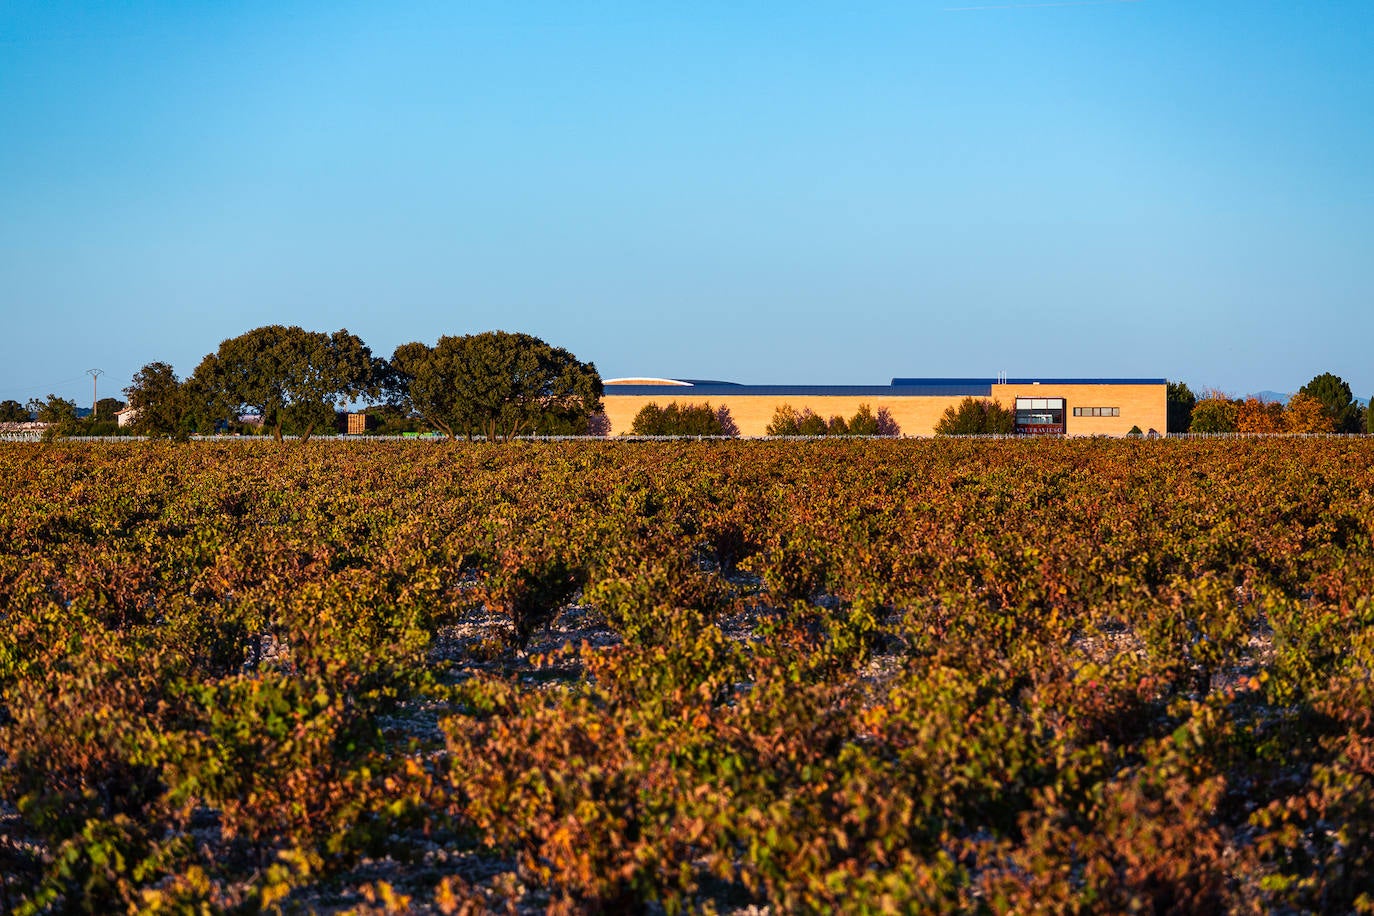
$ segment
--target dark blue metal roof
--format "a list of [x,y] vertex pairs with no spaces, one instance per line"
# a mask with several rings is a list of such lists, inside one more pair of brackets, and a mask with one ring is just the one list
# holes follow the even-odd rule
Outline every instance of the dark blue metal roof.
[[1167,380],[1162,378],[1046,378],[1026,377],[1001,380],[994,378],[963,379],[949,378],[893,378],[891,384],[895,386],[945,387],[960,385],[971,385],[990,386],[994,384],[1002,384],[1025,385],[1037,383],[1048,385],[1165,385]]
[[[990,396],[993,385],[1000,383],[999,379],[939,378],[894,378],[890,385],[752,385],[718,381],[688,380],[690,387],[679,385],[633,385],[619,384],[607,387],[605,391],[608,396],[638,396],[703,398],[734,396],[844,396],[867,397]],[[1164,385],[1165,379],[1053,379],[1018,378],[1005,380],[1005,384],[1026,385],[1038,383],[1044,386],[1067,385]]]
[[903,396],[926,395],[931,393],[925,389],[915,389],[905,390],[885,385],[858,386],[794,385],[753,385],[708,382],[695,384],[690,387],[671,385],[631,385],[619,384],[605,387],[606,396],[651,396],[701,398],[733,396],[869,396]]
[[889,391],[894,394],[906,396],[973,396],[986,397],[991,395],[991,389],[996,380],[990,379],[893,379]]

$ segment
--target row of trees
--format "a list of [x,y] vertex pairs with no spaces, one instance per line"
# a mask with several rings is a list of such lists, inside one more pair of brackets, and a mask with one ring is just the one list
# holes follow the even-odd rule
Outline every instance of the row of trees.
[[602,382],[593,364],[578,361],[573,354],[530,335],[495,331],[472,335],[441,337],[433,347],[415,341],[398,346],[389,360],[376,357],[362,340],[345,329],[329,334],[273,324],[224,341],[183,381],[166,362],[152,362],[140,369],[125,392],[136,411],[134,431],[156,436],[181,436],[235,426],[250,415],[279,441],[285,433],[308,438],[317,431],[333,427],[337,410],[358,402],[381,405],[395,417],[416,413],[425,423],[451,437],[507,439],[526,433],[585,433],[601,408]]
[[0,423],[22,423],[34,421],[46,424],[60,435],[86,434],[91,435],[107,435],[117,430],[116,414],[126,406],[124,401],[109,397],[100,399],[95,403],[93,411],[81,416],[74,401],[50,394],[45,398],[32,398],[25,405],[14,399],[0,400]]
[[900,427],[886,407],[880,407],[875,415],[868,404],[861,404],[854,415],[847,420],[838,414],[826,420],[809,408],[804,408],[799,411],[786,404],[777,407],[766,432],[771,436],[812,436],[835,435],[896,437],[901,434]]
[[[861,404],[852,418],[846,419],[838,414],[826,420],[808,407],[798,411],[788,403],[777,408],[765,432],[771,436],[814,436],[837,435],[862,436],[900,436],[900,427],[887,408],[881,406],[875,415],[868,404]],[[697,404],[669,403],[665,408],[652,401],[639,411],[632,422],[631,434],[638,435],[679,436],[740,436],[740,430],[727,405],[714,408],[709,403]]]
[[631,431],[634,435],[653,436],[740,436],[740,430],[726,404],[714,409],[709,402],[702,404],[680,404],[674,401],[661,408],[655,401],[648,404],[638,412],[632,422]]
[[1337,426],[1320,401],[1310,395],[1296,394],[1285,404],[1252,396],[1244,399],[1231,399],[1219,393],[1211,393],[1194,405],[1189,431],[1196,433],[1331,433],[1337,431]]
[[[1169,432],[1218,433],[1342,433],[1374,432],[1374,411],[1367,410],[1356,402],[1349,384],[1335,374],[1325,373],[1315,377],[1288,400],[1287,404],[1256,397],[1232,398],[1219,391],[1209,391],[1200,399],[1182,381],[1167,384],[1167,423]],[[967,397],[957,405],[947,409],[935,428],[938,435],[1009,435],[1015,431],[1015,412],[987,398]]]
[[1199,398],[1183,383],[1168,383],[1168,423],[1170,432],[1217,433],[1347,433],[1374,432],[1374,414],[1355,401],[1349,384],[1334,374],[1324,373],[1313,378],[1284,404],[1254,396],[1234,398],[1213,389]]
[[[273,324],[224,341],[183,382],[166,362],[152,362],[140,369],[125,392],[137,416],[131,431],[161,437],[244,427],[245,417],[280,440],[284,433],[308,438],[316,431],[333,427],[337,409],[362,401],[399,431],[422,424],[452,437],[506,439],[523,434],[608,434],[601,406],[603,387],[595,366],[529,335],[498,331],[440,338],[433,347],[415,341],[398,346],[389,360],[375,357],[362,340],[345,329],[329,334]],[[1326,372],[1315,377],[1284,405],[1256,398],[1235,399],[1213,390],[1200,399],[1182,382],[1168,383],[1168,431],[1209,433],[1374,432],[1374,414],[1355,402],[1349,384]],[[79,420],[74,402],[52,395],[23,404],[12,400],[0,402],[0,423],[38,419],[62,434],[103,434],[115,431],[115,413],[126,405],[114,397],[100,400],[92,416]],[[768,435],[900,435],[900,428],[885,407],[875,414],[864,404],[852,418],[822,416],[783,404],[767,428]],[[633,433],[644,435],[739,435],[728,408],[673,403],[664,408],[650,403],[634,420]],[[1013,433],[1014,412],[988,399],[968,398],[947,410],[935,428],[938,435]]]

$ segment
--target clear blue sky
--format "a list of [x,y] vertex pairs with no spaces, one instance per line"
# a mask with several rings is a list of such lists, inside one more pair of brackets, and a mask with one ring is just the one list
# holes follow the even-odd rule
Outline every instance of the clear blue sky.
[[0,399],[58,394],[89,402],[88,367],[105,368],[101,394],[114,394],[143,363],[164,359],[185,376],[223,339],[269,322],[354,331],[384,356],[400,342],[499,328],[536,334],[596,363],[604,376],[654,374],[784,383],[882,383],[892,376],[1163,376],[1234,391],[1293,390],[1322,370],[1340,374],[1366,397],[1374,388],[1374,5],[1368,0],[1148,0],[1020,5],[1011,0],[572,2],[0,2]]

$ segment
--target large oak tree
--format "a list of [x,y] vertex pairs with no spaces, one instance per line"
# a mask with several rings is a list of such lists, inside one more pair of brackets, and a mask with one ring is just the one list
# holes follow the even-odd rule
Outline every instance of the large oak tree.
[[336,410],[350,402],[377,393],[377,366],[369,348],[356,336],[343,329],[331,334],[306,331],[299,327],[274,325],[258,328],[222,342],[216,353],[207,355],[190,380],[204,394],[218,415],[225,418],[250,408],[260,413],[265,427],[280,441],[284,427],[306,439],[316,430],[332,427]]
[[509,439],[525,433],[537,432],[542,426],[581,423],[601,409],[602,383],[593,363],[579,362],[572,353],[527,334],[493,331],[472,335],[441,337],[433,348],[417,342],[398,346],[390,363],[406,395],[405,403],[451,438],[483,436],[490,440]]

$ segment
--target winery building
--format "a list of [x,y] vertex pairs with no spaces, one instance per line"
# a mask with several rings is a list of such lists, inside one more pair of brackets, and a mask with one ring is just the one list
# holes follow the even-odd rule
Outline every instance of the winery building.
[[612,436],[629,432],[635,415],[650,402],[665,408],[671,402],[728,407],[743,436],[763,436],[777,408],[785,404],[798,411],[809,409],[824,418],[837,415],[849,418],[865,403],[875,415],[882,407],[889,411],[904,435],[931,436],[945,411],[969,396],[993,400],[1015,411],[1018,433],[1081,436],[1102,435],[1123,436],[1136,427],[1143,433],[1166,433],[1166,379],[950,378],[893,378],[890,384],[869,386],[749,385],[718,381],[635,377],[607,380],[604,401]]

